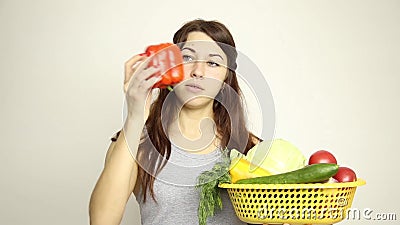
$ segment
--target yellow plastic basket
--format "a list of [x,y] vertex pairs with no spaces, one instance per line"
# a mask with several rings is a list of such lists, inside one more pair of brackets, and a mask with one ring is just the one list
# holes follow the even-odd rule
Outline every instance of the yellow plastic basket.
[[331,224],[339,222],[347,216],[348,209],[350,209],[355,193],[357,187],[367,183],[362,178],[354,182],[338,183],[289,184],[220,184],[219,187],[227,189],[232,204],[239,219],[247,223],[261,223],[280,224],[284,223],[295,224]]

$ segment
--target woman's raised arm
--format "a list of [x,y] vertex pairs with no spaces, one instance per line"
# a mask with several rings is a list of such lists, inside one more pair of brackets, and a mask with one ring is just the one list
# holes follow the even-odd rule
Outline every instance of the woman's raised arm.
[[155,83],[162,79],[158,76],[154,76],[160,69],[147,66],[146,57],[141,55],[135,55],[125,63],[125,69],[124,90],[126,97],[128,111],[124,126],[115,142],[112,142],[107,152],[104,168],[96,184],[91,196],[89,207],[90,225],[116,225],[120,224],[127,202],[134,189],[137,180],[138,166],[135,159],[141,138],[144,125],[147,119],[150,105],[151,95],[151,90]]

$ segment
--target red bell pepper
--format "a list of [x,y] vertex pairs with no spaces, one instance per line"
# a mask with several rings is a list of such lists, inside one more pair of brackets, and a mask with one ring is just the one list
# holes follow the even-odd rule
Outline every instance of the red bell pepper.
[[183,60],[181,52],[178,46],[171,43],[161,43],[163,44],[147,46],[145,53],[150,58],[149,67],[154,66],[160,68],[160,73],[154,75],[160,75],[162,76],[161,80],[154,85],[153,88],[167,88],[182,81],[184,77],[183,68],[182,64]]

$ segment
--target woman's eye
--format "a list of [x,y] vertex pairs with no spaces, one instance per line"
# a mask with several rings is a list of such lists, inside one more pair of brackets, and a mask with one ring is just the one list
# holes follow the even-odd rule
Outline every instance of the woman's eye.
[[189,55],[183,55],[183,62],[188,62],[193,61],[193,58]]
[[207,64],[212,67],[218,67],[221,65],[217,63],[212,61],[208,61]]

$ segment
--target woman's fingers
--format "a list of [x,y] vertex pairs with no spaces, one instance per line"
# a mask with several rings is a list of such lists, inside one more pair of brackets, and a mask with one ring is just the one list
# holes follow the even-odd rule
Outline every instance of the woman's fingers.
[[159,76],[160,69],[155,67],[151,67],[144,69],[136,74],[135,75],[129,82],[124,84],[124,90],[126,93],[129,89],[133,89],[137,90],[134,92],[138,91],[143,90],[141,91],[146,91],[152,87],[161,79],[161,76]]
[[144,80],[140,83],[139,88],[142,88],[144,90],[148,90],[152,88],[157,82],[161,80],[161,76],[152,76],[149,78]]
[[128,83],[131,78],[133,74],[138,67],[140,63],[144,61],[147,57],[139,54],[132,57],[127,61],[126,60],[125,67],[125,76],[124,83]]
[[142,68],[144,69],[138,69],[137,73],[135,75],[134,79],[137,80],[141,81],[143,80],[147,80],[154,76],[160,76],[160,68],[156,67],[152,66],[154,67]]
[[[158,72],[158,69],[153,67],[148,67],[149,61],[146,62],[147,57],[143,55],[139,54],[134,56],[128,60],[125,64],[125,69],[124,90],[125,94],[130,87],[131,86],[136,86],[140,85],[143,81],[148,79],[156,73]],[[133,85],[130,84],[133,83]]]

